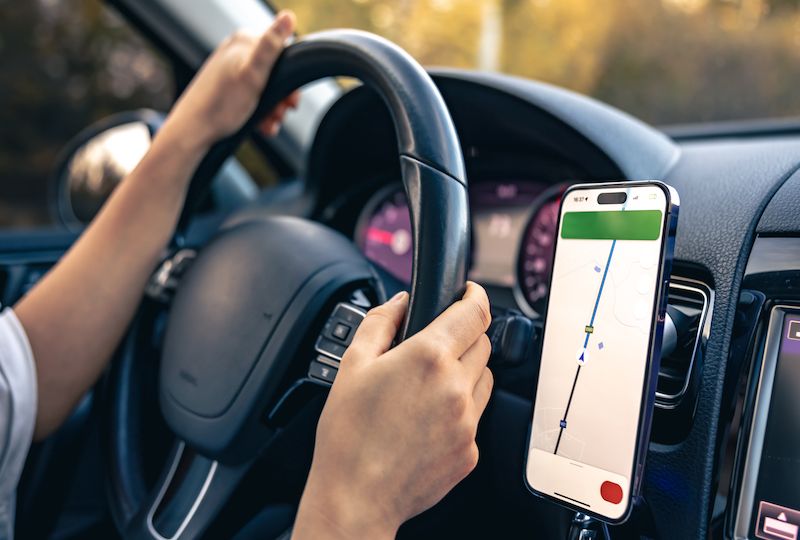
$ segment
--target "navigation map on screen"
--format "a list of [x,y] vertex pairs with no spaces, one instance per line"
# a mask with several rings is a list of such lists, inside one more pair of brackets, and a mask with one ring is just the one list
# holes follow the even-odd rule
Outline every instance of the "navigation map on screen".
[[[548,308],[528,461],[528,480],[534,488],[595,509],[599,505],[613,514],[625,506],[635,451],[644,381],[647,366],[659,269],[666,198],[658,187],[645,186],[628,190],[626,201],[621,204],[598,204],[596,189],[569,192],[563,205]],[[575,477],[562,474],[556,464],[559,460],[570,465]]]

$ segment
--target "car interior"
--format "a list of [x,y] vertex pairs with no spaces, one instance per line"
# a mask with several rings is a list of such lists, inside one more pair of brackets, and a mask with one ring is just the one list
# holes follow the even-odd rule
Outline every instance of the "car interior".
[[[800,334],[788,321],[800,310],[800,128],[786,124],[693,125],[656,128],[608,104],[555,85],[494,72],[441,67],[424,69],[390,41],[346,28],[298,36],[276,66],[255,116],[241,131],[214,146],[197,170],[175,237],[148,284],[135,319],[104,376],[54,435],[32,447],[18,491],[16,530],[19,538],[288,538],[311,461],[316,423],[344,352],[364,312],[401,290],[413,291],[406,333],[419,330],[454,299],[467,277],[485,287],[491,299],[494,391],[477,433],[481,455],[477,469],[438,504],[401,527],[399,538],[569,538],[573,513],[527,492],[523,472],[560,202],[570,184],[659,179],[679,192],[681,205],[667,300],[673,332],[662,356],[641,492],[628,522],[608,528],[612,538],[796,538],[800,520],[800,407],[796,398],[800,376],[785,347]],[[0,302],[11,306],[56,263],[130,168],[114,155],[122,149],[142,156],[168,111],[157,108],[115,111],[71,138],[53,171],[52,210],[60,225],[49,230],[3,232],[0,236]],[[214,44],[237,27],[268,23],[275,8],[258,0],[209,1],[206,12],[179,0],[106,0],[106,4],[169,60],[178,89],[185,85]],[[274,140],[258,135],[257,118],[295,88],[303,88],[301,106]],[[279,181],[263,189],[256,184],[236,151],[245,142],[275,169]],[[88,180],[99,166],[104,173],[102,186]],[[786,507],[773,516],[763,505]]]

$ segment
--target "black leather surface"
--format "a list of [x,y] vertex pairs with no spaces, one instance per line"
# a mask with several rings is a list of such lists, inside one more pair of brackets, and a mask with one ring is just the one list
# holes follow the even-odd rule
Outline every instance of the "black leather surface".
[[455,180],[439,171],[407,156],[401,156],[402,175],[406,186],[413,231],[414,263],[412,277],[411,300],[415,303],[409,311],[400,337],[404,339],[425,328],[438,313],[453,302],[453,281],[463,284],[466,280],[468,259],[468,242],[463,241],[470,238],[470,221],[464,187]]
[[515,96],[548,113],[565,125],[570,127],[605,153],[622,171],[624,179],[662,179],[678,158],[679,150],[667,137],[627,114],[585,96],[544,83],[504,75],[448,69],[436,69],[431,71],[437,82],[447,79],[472,82]]
[[705,360],[700,382],[699,399],[694,423],[687,439],[677,446],[651,445],[647,463],[645,495],[654,514],[659,535],[664,538],[705,538],[716,488],[715,480],[717,457],[714,452],[718,436],[718,421],[730,338],[741,281],[754,237],[756,226],[770,198],[787,178],[795,172],[800,164],[800,141],[765,140],[686,144],[682,148],[682,157],[665,179],[679,191],[682,205],[676,243],[675,259],[677,264],[695,264],[707,269],[712,278],[716,296]]
[[796,173],[789,178],[777,192],[765,210],[759,222],[757,230],[759,234],[776,234],[797,235],[800,231],[800,174]]

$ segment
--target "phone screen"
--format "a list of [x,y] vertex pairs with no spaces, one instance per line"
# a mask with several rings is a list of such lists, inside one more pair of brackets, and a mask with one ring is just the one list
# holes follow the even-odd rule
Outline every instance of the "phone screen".
[[628,513],[642,412],[642,400],[647,398],[648,366],[657,317],[659,287],[668,196],[658,185],[641,185],[633,187],[575,189],[567,192],[562,204],[544,332],[540,368],[525,476],[531,489],[609,520],[618,520]]

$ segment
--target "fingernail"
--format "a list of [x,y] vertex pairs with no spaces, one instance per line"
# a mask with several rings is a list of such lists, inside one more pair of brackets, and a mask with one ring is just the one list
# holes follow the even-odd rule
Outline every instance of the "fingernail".
[[279,35],[285,39],[289,37],[292,33],[292,15],[287,11],[281,11],[277,16],[273,24],[274,29]]
[[393,303],[398,302],[404,299],[407,294],[407,292],[405,291],[401,291],[394,295],[389,301],[389,302]]

